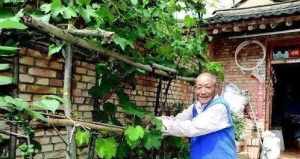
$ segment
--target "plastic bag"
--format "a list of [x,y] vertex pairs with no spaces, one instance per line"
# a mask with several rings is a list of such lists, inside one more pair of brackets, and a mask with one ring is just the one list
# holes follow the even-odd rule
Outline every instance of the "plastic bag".
[[263,145],[261,155],[261,159],[279,159],[280,157],[280,139],[273,133],[269,131],[265,131],[263,134]]
[[248,98],[244,95],[243,95],[241,91],[235,84],[231,83],[226,85],[225,84],[224,90],[222,94],[223,97],[229,105],[231,111],[237,114],[243,114],[243,112],[246,104],[247,106],[248,102]]

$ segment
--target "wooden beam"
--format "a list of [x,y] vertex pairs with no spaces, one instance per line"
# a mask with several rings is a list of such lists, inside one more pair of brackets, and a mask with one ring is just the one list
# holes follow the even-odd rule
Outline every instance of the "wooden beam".
[[217,29],[213,29],[212,34],[216,35],[217,34],[219,33],[219,30]]
[[241,30],[242,29],[238,26],[234,26],[233,29],[234,32],[240,32]]
[[260,24],[259,27],[259,29],[263,30],[266,29],[266,25],[264,24]]
[[246,28],[250,31],[251,31],[255,29],[255,26],[254,25],[250,25]]
[[[96,51],[100,53],[105,56],[110,57],[128,64],[146,71],[155,73],[155,74],[167,77],[170,77],[169,73],[165,71],[154,69],[149,65],[141,64],[142,63],[137,63],[133,61],[128,57],[120,54],[111,50],[112,49],[106,49],[101,47],[97,44],[91,41],[86,40],[78,37],[76,37],[69,33],[68,32],[48,23],[46,23],[30,16],[23,16],[22,19],[24,23],[25,24],[47,33],[50,35],[53,35],[61,39],[62,39],[71,44],[73,44],[87,49]],[[176,76],[176,79],[192,82],[194,82],[195,78],[179,76]]]

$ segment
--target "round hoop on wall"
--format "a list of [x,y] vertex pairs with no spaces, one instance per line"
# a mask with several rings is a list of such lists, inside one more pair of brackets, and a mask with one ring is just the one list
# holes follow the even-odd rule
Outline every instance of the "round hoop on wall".
[[[236,64],[243,73],[245,73],[245,71],[250,71],[253,76],[260,82],[264,81],[263,80],[263,78],[261,74],[259,74],[259,67],[265,62],[266,54],[266,47],[260,42],[256,40],[247,40],[238,45],[235,52],[235,62]],[[257,61],[255,66],[253,67],[245,67],[240,65],[238,61],[238,55],[242,49],[251,44],[255,44],[259,46],[262,50],[263,54],[263,57]]]

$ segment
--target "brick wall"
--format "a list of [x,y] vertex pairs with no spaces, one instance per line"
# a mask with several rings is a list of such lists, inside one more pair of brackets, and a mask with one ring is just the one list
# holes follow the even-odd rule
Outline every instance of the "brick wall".
[[[47,53],[42,53],[36,50],[23,48],[20,52],[20,81],[18,85],[19,91],[19,96],[27,101],[31,102],[38,99],[43,95],[47,95],[52,94],[61,96],[63,88],[63,76],[64,60],[59,57],[48,57]],[[92,87],[96,81],[95,74],[95,63],[84,60],[73,60],[72,87],[72,113],[75,118],[91,121],[93,108],[91,101],[91,98],[88,93],[88,89]],[[155,106],[157,87],[159,79],[153,77],[142,76],[136,77],[137,81],[137,85],[135,91],[127,87],[126,92],[129,95],[131,100],[136,101],[137,106],[142,106],[149,110],[153,111]],[[42,145],[42,151],[34,157],[38,159],[64,158],[66,146],[62,140],[58,135],[56,130],[50,127],[37,130],[35,134],[36,138]],[[174,111],[174,105],[178,103],[182,105],[187,105],[192,102],[193,91],[191,86],[186,82],[176,80],[171,83],[170,90],[168,93],[168,99],[166,103],[166,110]],[[59,132],[64,139],[66,138],[66,130],[63,128],[59,128]],[[86,149],[82,151],[77,151],[82,159],[87,153]],[[162,92],[163,94],[167,85],[167,81],[164,81],[162,85]],[[112,102],[117,103],[115,94],[110,100]],[[162,94],[160,99],[161,103],[164,101],[164,95]]]
[[[247,90],[250,95],[251,99],[251,104],[257,112],[257,117],[263,124],[265,119],[266,114],[265,109],[266,111],[265,100],[266,90],[265,86],[266,70],[266,63],[262,64],[260,68],[260,74],[263,80],[261,82],[252,76],[250,72],[242,72],[236,64],[235,61],[235,53],[236,47],[244,40],[237,40],[219,39],[212,43],[210,53],[211,57],[216,61],[220,62],[224,65],[224,69],[225,77],[224,83],[228,83],[232,82],[244,90]],[[244,67],[252,67],[256,65],[257,59],[262,57],[260,48],[255,45],[249,45],[239,53],[238,60],[239,64]],[[264,39],[257,39],[263,43],[264,43]]]

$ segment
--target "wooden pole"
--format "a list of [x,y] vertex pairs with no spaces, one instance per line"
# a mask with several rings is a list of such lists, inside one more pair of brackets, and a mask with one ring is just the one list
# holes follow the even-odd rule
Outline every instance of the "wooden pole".
[[[128,57],[107,49],[101,47],[97,44],[91,41],[88,41],[84,39],[74,36],[66,31],[68,30],[63,30],[53,25],[44,22],[30,16],[23,16],[23,20],[26,25],[33,27],[37,29],[45,32],[51,35],[53,35],[71,44],[74,44],[81,47],[99,52],[100,53],[105,56],[107,56],[126,63],[135,67],[142,69],[146,71],[155,73],[155,74],[163,76],[170,77],[169,73],[165,71],[156,69],[153,69],[150,65],[140,64],[142,63],[137,63],[133,61]],[[176,76],[176,79],[192,82],[194,82],[195,78],[179,76]]]
[[111,32],[100,29],[93,30],[89,29],[76,29],[71,27],[71,28],[68,29],[68,32],[75,35],[82,36],[88,36],[99,37],[108,38],[112,38],[114,34],[114,32]]
[[123,132],[123,127],[116,126],[112,125],[104,124],[98,123],[100,124],[95,123],[82,121],[67,119],[56,119],[50,118],[48,119],[48,123],[49,125],[60,126],[81,126],[92,129],[98,130],[104,132],[114,132],[118,134],[122,134]]
[[[17,138],[16,136],[11,134],[10,137],[9,154],[9,158],[11,159],[15,159],[16,157],[17,142]],[[17,56],[13,58],[13,63],[14,67],[13,68],[13,75],[17,84],[19,81],[19,53]],[[18,129],[16,125],[12,124],[11,124],[10,128],[10,132],[15,133],[17,133]],[[16,86],[13,91],[13,96],[16,97],[17,97],[19,92],[18,91],[18,87]]]
[[[72,107],[71,98],[71,83],[72,65],[72,56],[71,45],[69,44],[68,43],[64,50],[65,54],[65,58],[64,75],[64,79],[63,98],[65,103],[64,104],[64,108],[65,116],[69,118],[71,118]],[[73,129],[72,126],[68,125],[67,127],[66,125],[67,133],[67,137],[69,144],[67,147],[66,158],[69,159],[76,159],[76,151],[75,138],[74,140],[72,129]]]

